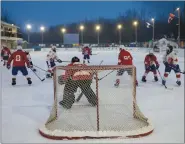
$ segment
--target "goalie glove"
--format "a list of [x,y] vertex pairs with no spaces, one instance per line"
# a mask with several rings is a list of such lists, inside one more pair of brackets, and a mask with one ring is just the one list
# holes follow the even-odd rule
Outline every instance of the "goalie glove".
[[57,62],[62,63],[62,60],[58,59],[57,58]]

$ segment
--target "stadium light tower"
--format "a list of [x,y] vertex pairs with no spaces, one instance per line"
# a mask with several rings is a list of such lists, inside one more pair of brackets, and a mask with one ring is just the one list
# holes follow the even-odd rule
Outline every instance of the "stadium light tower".
[[155,23],[155,19],[153,17],[151,20],[153,24],[152,26],[153,28],[153,39],[152,37],[153,41],[154,43],[154,38],[155,40],[154,35]]
[[133,24],[135,27],[135,41],[137,44],[137,28],[138,22],[136,21],[134,21]]
[[118,24],[117,27],[119,31],[119,43],[121,46],[121,33],[122,25],[120,24]]
[[177,8],[176,11],[178,11],[178,44],[180,48],[180,8]]
[[43,38],[44,40],[43,34],[45,30],[45,28],[46,27],[42,26],[41,25],[40,30],[42,34],[42,45],[43,43]]
[[95,27],[97,32],[97,36],[98,46],[99,44],[99,33],[101,28],[100,25],[96,25],[96,27]]
[[[64,28],[62,28],[61,31],[63,35],[64,38],[64,33],[66,33],[66,29]],[[63,41],[64,43],[64,39],[63,37]]]
[[28,35],[28,44],[30,41],[30,31],[32,28],[33,27],[29,24],[27,24],[26,27]]
[[81,37],[81,43],[83,46],[83,36],[84,26],[82,25],[80,25]]

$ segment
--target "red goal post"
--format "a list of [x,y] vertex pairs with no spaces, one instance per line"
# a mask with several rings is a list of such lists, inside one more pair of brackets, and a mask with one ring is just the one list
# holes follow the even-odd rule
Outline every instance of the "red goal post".
[[[44,125],[39,128],[39,133],[43,136],[47,138],[59,140],[68,139],[83,139],[92,138],[96,139],[105,138],[133,138],[138,137],[145,136],[153,132],[153,127],[150,121],[140,110],[137,104],[136,97],[136,87],[135,83],[136,79],[136,66],[106,65],[102,65],[100,66],[87,66],[83,67],[75,66],[71,67],[67,66],[57,66],[54,72],[53,82],[54,84],[54,103],[49,117],[47,121]],[[94,78],[92,80],[91,87],[93,91],[96,96],[95,98],[97,103],[96,106],[90,106],[84,95],[83,98],[79,103],[74,103],[71,109],[65,109],[57,103],[62,99],[65,92],[65,84],[61,85],[58,83],[60,75],[64,74],[66,70],[71,71],[86,71],[92,74]],[[123,70],[131,72],[131,76],[129,80],[118,88],[113,87],[113,83],[119,70]],[[111,73],[113,74],[107,75],[105,78],[104,75]],[[100,80],[103,76],[104,78]],[[72,89],[73,87],[69,88]]]

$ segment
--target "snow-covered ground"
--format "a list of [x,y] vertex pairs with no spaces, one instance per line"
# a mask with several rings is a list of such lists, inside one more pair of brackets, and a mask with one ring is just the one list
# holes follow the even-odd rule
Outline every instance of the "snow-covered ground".
[[[50,79],[46,79],[43,83],[30,71],[30,75],[33,82],[32,86],[28,86],[26,80],[21,75],[17,76],[17,85],[13,87],[11,84],[11,71],[1,65],[1,73],[2,107],[2,143],[66,143],[66,141],[55,141],[42,137],[38,132],[38,128],[45,123],[50,113],[53,102],[53,81]],[[99,143],[104,142],[109,143],[126,142],[133,143],[137,142],[144,143],[158,143],[156,142],[164,143],[169,142],[180,143],[184,142],[184,75],[181,76],[182,84],[179,88],[176,84],[176,78],[174,73],[172,72],[167,81],[167,86],[174,89],[172,90],[167,90],[161,85],[161,81],[159,76],[159,82],[153,82],[153,75],[150,73],[147,78],[148,82],[144,83],[141,82],[141,78],[144,72],[143,60],[148,51],[149,50],[143,49],[142,50],[132,51],[131,52],[134,58],[134,63],[137,68],[137,78],[139,82],[139,87],[137,87],[137,101],[140,108],[144,115],[150,118],[154,126],[154,130],[152,134],[145,137],[134,139],[98,140],[87,140],[67,141],[73,143],[90,143],[95,142]],[[104,60],[103,64],[108,65],[112,65],[117,64],[117,60],[118,50],[111,50],[105,51],[95,51],[92,53],[99,53],[91,57],[91,65],[98,65],[101,60]],[[44,69],[46,69],[45,57],[48,52],[31,52],[33,62]],[[63,60],[70,60],[74,56],[78,56],[82,60],[81,52],[75,51],[58,51],[58,56]],[[184,56],[181,51],[179,59],[179,63],[182,70],[184,70]],[[161,65],[159,69],[163,75],[164,67],[162,63],[162,55],[156,54]],[[39,75],[44,77],[45,73],[40,71]],[[112,76],[114,82],[114,75],[109,75]],[[60,65],[64,65],[68,63],[63,63]]]

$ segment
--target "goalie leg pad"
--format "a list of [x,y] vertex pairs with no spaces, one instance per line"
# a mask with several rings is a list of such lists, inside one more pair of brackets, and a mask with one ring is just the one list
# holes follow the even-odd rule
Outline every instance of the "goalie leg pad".
[[91,85],[92,81],[90,80],[84,80],[82,81],[78,81],[79,86],[81,89],[83,93],[86,97],[89,103],[93,105],[91,106],[96,106],[97,104],[96,94],[94,92],[91,87]]

